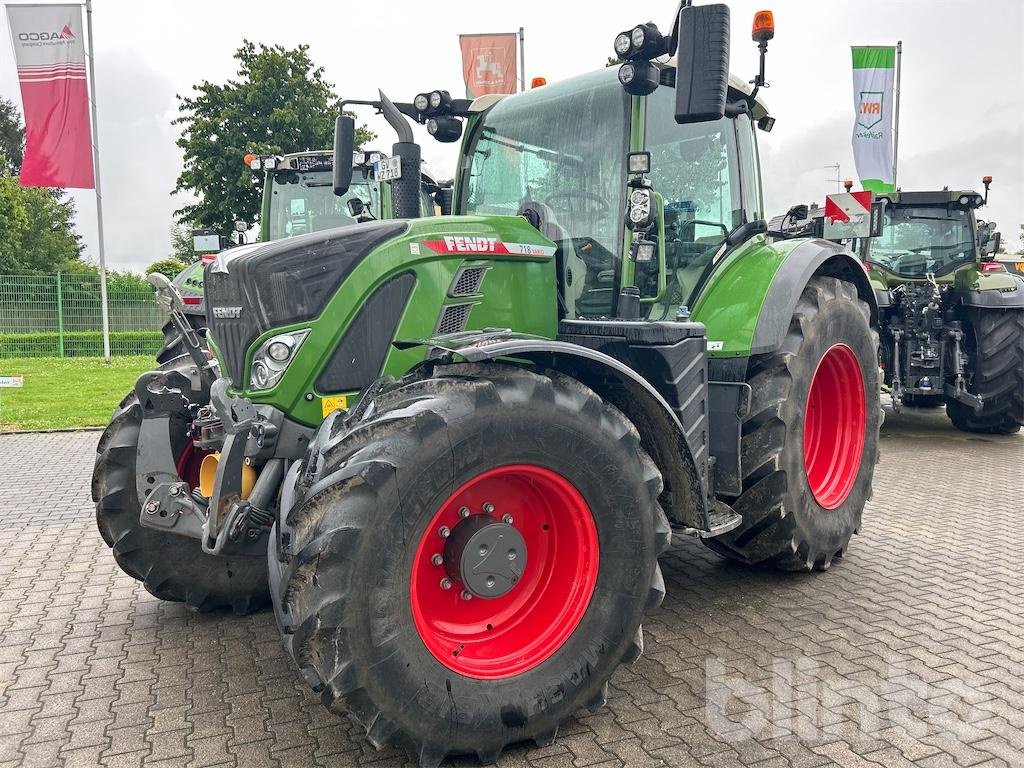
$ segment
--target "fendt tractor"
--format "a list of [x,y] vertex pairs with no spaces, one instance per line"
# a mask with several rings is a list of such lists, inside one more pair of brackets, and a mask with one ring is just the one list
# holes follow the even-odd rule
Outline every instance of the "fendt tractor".
[[[880,361],[894,406],[924,407],[945,405],[946,414],[957,429],[972,433],[1015,434],[1024,424],[1024,280],[1008,271],[996,260],[1001,238],[993,223],[977,219],[976,211],[987,203],[991,177],[984,176],[984,195],[971,190],[903,191],[880,194],[875,201],[880,228],[875,237],[857,238],[851,245],[864,261],[880,309]],[[823,211],[819,208],[814,216],[785,216],[789,235],[822,234]]]
[[[223,253],[204,269],[210,349],[141,376],[100,440],[93,484],[99,527],[120,565],[155,595],[202,609],[250,610],[271,598],[287,650],[328,709],[353,715],[374,745],[397,744],[425,767],[464,753],[492,763],[511,742],[548,743],[579,707],[601,708],[614,669],[641,656],[643,615],[660,604],[666,587],[657,561],[675,533],[693,535],[727,558],[792,570],[823,570],[846,551],[871,491],[880,420],[876,297],[857,257],[837,244],[815,239],[767,241],[754,130],[774,123],[758,96],[773,24],[767,11],[754,17],[762,69],[751,85],[729,77],[729,8],[684,2],[668,35],[649,22],[616,36],[613,49],[624,64],[517,94],[462,101],[436,90],[398,106],[382,95],[373,103],[399,132],[390,173],[396,220],[367,222]],[[435,139],[463,141],[451,217],[419,218],[419,149],[408,120],[425,123]],[[350,152],[354,122],[340,117],[334,156]],[[347,163],[335,163],[334,193],[348,190]]]
[[[382,161],[387,162],[387,155],[377,151],[354,151],[352,157],[353,182],[345,195],[335,196],[332,185],[333,152],[300,152],[277,156],[246,155],[245,162],[254,174],[263,172],[264,178],[258,241],[265,242],[324,230],[359,222],[394,218],[389,186],[376,176]],[[176,276],[172,282],[182,300],[181,311],[199,337],[205,336],[204,269],[224,247],[224,237],[210,229],[196,233],[197,255],[204,254]],[[436,212],[449,213],[451,194],[448,184],[437,181],[424,171],[421,175],[420,200],[420,216],[430,216]],[[162,364],[185,354],[185,342],[172,321],[163,327],[164,343],[157,355],[157,362]],[[249,226],[244,222],[236,222],[236,231],[244,232]]]

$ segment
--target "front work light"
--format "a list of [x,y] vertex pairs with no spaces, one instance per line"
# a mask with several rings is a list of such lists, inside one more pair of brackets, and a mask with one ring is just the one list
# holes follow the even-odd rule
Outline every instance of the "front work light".
[[637,26],[630,30],[625,31],[617,35],[614,40],[613,47],[618,58],[627,61],[655,58],[664,54],[668,53],[668,42],[654,23],[649,22]]
[[442,143],[451,143],[456,141],[461,137],[462,131],[462,122],[458,119],[453,117],[439,116],[441,117],[430,118],[427,122],[427,129],[429,134]]
[[627,226],[632,230],[644,231],[651,225],[653,215],[653,197],[651,191],[645,188],[639,188],[630,192],[628,202]]
[[422,93],[415,96],[413,104],[415,109],[421,113],[425,113],[430,107],[428,94],[422,94]]
[[631,95],[640,96],[648,95],[657,89],[660,80],[658,70],[650,61],[628,61],[620,66],[618,73],[618,78],[625,91]]

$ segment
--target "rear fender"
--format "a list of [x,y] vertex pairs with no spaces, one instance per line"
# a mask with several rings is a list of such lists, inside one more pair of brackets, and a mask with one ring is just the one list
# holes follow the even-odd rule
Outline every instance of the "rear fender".
[[[693,447],[689,444],[685,431],[670,406],[651,384],[623,363],[603,353],[574,344],[504,331],[475,331],[411,342],[395,343],[403,347],[424,345],[435,351],[442,350],[472,362],[496,360],[520,365],[527,364],[564,373],[582,382],[624,413],[637,428],[643,446],[659,468],[665,483],[665,489],[660,499],[670,520],[674,523],[702,530],[709,529],[707,478],[698,468]],[[426,360],[425,365],[437,364],[438,359]]]

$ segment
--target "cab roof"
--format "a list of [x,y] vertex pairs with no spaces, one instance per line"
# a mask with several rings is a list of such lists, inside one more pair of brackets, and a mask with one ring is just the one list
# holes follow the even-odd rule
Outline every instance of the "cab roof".
[[957,203],[976,208],[984,205],[984,196],[973,190],[954,190],[945,189],[934,191],[903,191],[876,193],[876,197],[886,199],[889,205],[923,206],[930,205],[944,205],[952,203]]

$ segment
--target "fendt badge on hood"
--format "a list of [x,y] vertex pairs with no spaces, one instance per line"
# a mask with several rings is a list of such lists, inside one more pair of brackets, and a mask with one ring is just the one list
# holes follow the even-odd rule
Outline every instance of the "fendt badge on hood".
[[232,319],[239,318],[241,314],[242,308],[241,306],[231,306],[227,307],[213,307],[213,314],[215,318],[224,319]]

